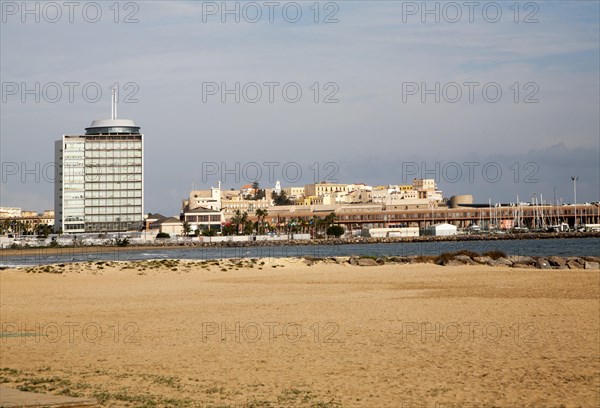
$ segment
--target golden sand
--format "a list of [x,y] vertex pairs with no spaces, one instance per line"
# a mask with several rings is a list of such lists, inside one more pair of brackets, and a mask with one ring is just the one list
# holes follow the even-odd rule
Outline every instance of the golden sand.
[[95,397],[105,406],[334,407],[565,406],[600,407],[600,272],[596,270],[531,270],[477,266],[445,267],[428,264],[392,265],[365,267],[320,262],[310,267],[293,258],[255,261],[208,263],[184,261],[65,265],[37,274],[43,267],[0,271],[1,366],[4,385],[65,395]]

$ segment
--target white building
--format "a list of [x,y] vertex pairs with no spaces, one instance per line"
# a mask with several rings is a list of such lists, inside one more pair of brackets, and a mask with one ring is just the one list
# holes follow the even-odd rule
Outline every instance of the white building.
[[434,179],[414,179],[412,185],[400,185],[380,186],[373,188],[372,195],[372,202],[384,204],[387,206],[399,206],[432,205],[435,203],[440,203],[443,199],[442,192],[437,190]]
[[419,227],[403,227],[401,228],[365,228],[362,232],[362,236],[367,237],[379,238],[398,237],[419,237]]
[[180,217],[181,220],[189,223],[192,231],[201,230],[211,230],[220,231],[223,223],[226,221],[222,211],[202,207],[198,207],[193,209],[188,208],[184,208]]
[[434,224],[426,228],[427,234],[435,236],[451,236],[457,234],[457,227],[454,225],[446,223],[441,223],[437,224]]
[[208,209],[220,211],[222,204],[221,191],[220,182],[218,187],[213,187],[209,190],[193,190],[190,192],[188,200],[183,202],[183,208],[187,207],[191,209],[202,207]]
[[21,217],[22,213],[22,209],[19,207],[0,207],[0,218],[10,218]]
[[141,229],[144,221],[143,192],[143,136],[132,120],[116,119],[116,98],[113,93],[113,113],[111,119],[101,120],[94,120],[83,135],[63,135],[62,139],[55,142],[55,160],[58,172],[55,183],[55,229],[68,233],[125,231]]
[[305,188],[303,187],[283,187],[285,188],[281,188],[281,191],[285,192],[287,197],[291,200],[293,201],[297,201],[303,199],[305,195]]

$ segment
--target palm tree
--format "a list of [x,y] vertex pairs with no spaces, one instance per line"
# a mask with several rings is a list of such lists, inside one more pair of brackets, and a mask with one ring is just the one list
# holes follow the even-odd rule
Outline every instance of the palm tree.
[[240,227],[242,227],[242,229],[247,229],[246,225],[248,222],[248,216],[247,212],[240,213],[242,212],[240,210],[236,210],[235,214],[231,219],[231,223],[235,225],[236,236],[237,235],[239,235],[241,231],[240,232]]
[[244,235],[252,235],[254,232],[254,223],[247,219],[246,219],[242,225],[243,227],[243,231],[242,231]]
[[187,221],[183,221],[182,232],[182,233],[184,236],[188,236],[188,235],[191,231],[191,226],[189,222]]
[[260,209],[260,208],[256,210],[256,215],[258,219],[259,229],[259,234],[264,234],[264,222],[265,218],[268,214],[268,211],[265,209]]
[[242,215],[240,211],[241,210],[236,210],[235,214],[234,215],[231,219],[231,224],[234,225],[235,234],[238,235],[239,233],[239,227],[242,221]]
[[13,221],[11,224],[11,228],[12,232],[16,235],[27,235],[28,231],[27,224],[23,221]]
[[10,221],[7,219],[0,221],[0,235],[2,235],[10,230]]
[[317,238],[319,218],[315,215],[314,214],[312,218],[309,222],[312,232],[312,238]]
[[51,228],[49,225],[45,224],[38,224],[37,226],[36,224],[35,230],[36,234],[45,238],[51,233]]
[[327,216],[325,218],[325,222],[327,227],[331,226],[335,221],[336,217],[336,214],[333,212],[332,212]]
[[304,217],[302,218],[301,218],[299,222],[300,222],[300,227],[301,233],[306,233],[306,232],[308,228],[309,224]]
[[336,218],[336,214],[333,212],[330,213],[330,214],[325,217],[322,221],[322,224],[324,228],[326,235],[327,233],[327,229],[334,224]]

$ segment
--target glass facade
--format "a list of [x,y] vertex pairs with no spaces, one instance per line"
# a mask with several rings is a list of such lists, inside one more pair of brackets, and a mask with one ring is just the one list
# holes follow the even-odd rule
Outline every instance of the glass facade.
[[74,138],[64,143],[62,160],[63,204],[62,211],[63,223],[65,232],[84,232],[83,224],[85,216],[85,205],[84,201],[85,183],[85,140],[81,138]]
[[62,190],[62,223],[64,232],[103,232],[136,230],[141,228],[143,221],[143,143],[141,134],[124,134],[96,135],[88,133],[84,136],[64,136],[62,146]]

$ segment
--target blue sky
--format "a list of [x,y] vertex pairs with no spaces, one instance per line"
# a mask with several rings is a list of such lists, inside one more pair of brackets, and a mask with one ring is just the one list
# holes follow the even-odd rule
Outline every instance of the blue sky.
[[[578,201],[600,200],[600,59],[599,2],[591,1],[519,3],[519,17],[515,23],[514,2],[479,2],[491,12],[499,5],[503,15],[496,23],[478,7],[469,23],[465,7],[456,23],[449,22],[454,16],[441,13],[437,23],[432,15],[408,14],[410,8],[423,2],[363,1],[319,2],[319,23],[314,22],[314,2],[296,2],[287,8],[300,7],[303,13],[297,24],[288,22],[282,13],[284,2],[275,10],[273,23],[269,22],[265,2],[256,2],[264,17],[253,24],[240,15],[240,24],[232,17],[206,13],[222,2],[121,2],[117,24],[111,2],[98,2],[103,14],[97,23],[87,22],[95,16],[81,14],[88,2],[81,2],[70,23],[64,6],[62,18],[55,23],[45,21],[55,17],[41,2],[39,23],[29,14],[22,23],[21,2],[4,2],[0,38],[2,95],[0,133],[2,171],[1,204],[40,210],[52,207],[52,181],[43,175],[38,179],[27,170],[42,168],[53,160],[53,142],[63,134],[80,134],[93,120],[110,116],[110,85],[119,82],[121,99],[134,91],[138,102],[119,104],[119,117],[134,119],[146,136],[146,210],[176,215],[191,186],[208,187],[223,178],[225,187],[237,187],[255,178],[255,172],[240,174],[258,164],[264,172],[258,182],[269,187],[268,163],[276,163],[274,175],[284,185],[302,185],[332,172],[340,182],[364,182],[370,184],[396,184],[408,181],[416,174],[435,177],[446,196],[471,193],[479,202],[509,202],[541,194],[548,200],[573,201],[571,175],[579,176]],[[242,96],[237,104],[230,95],[224,104],[219,95],[203,95],[207,82],[231,86],[259,83],[263,98],[253,104]],[[36,84],[59,83],[64,95],[52,104],[53,94],[41,95],[39,103],[30,95],[22,102],[22,84],[33,89]],[[421,93],[406,95],[409,82],[432,90],[440,83],[440,104],[430,94],[423,103]],[[279,90],[290,82],[298,84],[303,94],[297,103],[286,102]],[[91,82],[100,85],[103,97],[95,103],[83,97],[80,89]],[[495,104],[484,99],[481,90],[486,83],[501,87],[502,95]],[[206,173],[212,162],[227,170],[239,168],[238,183],[231,172],[219,176]],[[269,103],[264,83],[279,82],[273,103]],[[79,82],[72,103],[67,99],[65,82]],[[454,96],[451,83],[457,84],[464,95],[455,103],[446,102]],[[478,83],[472,104],[465,83]],[[282,169],[302,169],[302,177],[284,173]],[[334,90],[337,103],[322,102]],[[322,22],[331,12],[338,23]],[[130,12],[137,23],[122,22]],[[315,83],[319,84],[319,103],[315,103]],[[523,103],[526,96],[538,103]],[[526,16],[539,21],[524,23]],[[449,3],[439,2],[440,11]],[[239,2],[240,13],[247,2]]]

